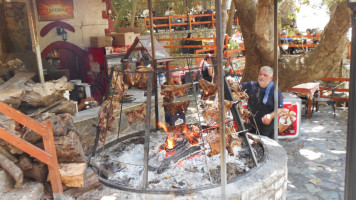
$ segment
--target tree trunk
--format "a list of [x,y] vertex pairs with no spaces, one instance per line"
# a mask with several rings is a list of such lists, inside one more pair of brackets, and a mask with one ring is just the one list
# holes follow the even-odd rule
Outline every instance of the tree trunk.
[[227,23],[226,32],[227,35],[232,36],[232,28],[234,20],[232,19],[234,19],[235,9],[235,5],[234,1],[231,1],[230,11],[229,18]]
[[260,67],[266,65],[273,66],[274,57],[273,50],[273,26],[274,28],[273,19],[273,0],[261,0],[257,2],[250,0],[235,0],[235,4],[239,20],[242,33],[244,37],[246,57],[246,66],[244,72],[242,81],[258,80],[257,79]]
[[[341,2],[337,1],[331,13],[330,21],[325,28],[319,44],[314,50],[301,55],[295,56],[291,59],[287,59],[287,63],[279,63],[279,89],[285,90],[299,83],[311,81],[324,77],[331,76],[338,68],[345,52],[347,49],[348,40],[347,39],[347,32],[350,26],[351,16],[351,12],[345,0]],[[259,0],[257,4],[253,1],[239,0],[234,0],[242,32],[244,37],[246,53],[246,66],[244,72],[242,81],[257,80],[260,67],[265,65],[274,66],[273,51],[273,21],[273,0]]]
[[223,30],[222,35],[224,39],[226,31],[227,24],[227,22],[226,24],[228,18],[227,13],[227,9],[228,5],[227,1],[222,1],[221,7],[222,17],[222,32]]
[[135,18],[137,10],[137,0],[132,0],[132,9],[131,16],[130,27],[134,27],[135,25]]

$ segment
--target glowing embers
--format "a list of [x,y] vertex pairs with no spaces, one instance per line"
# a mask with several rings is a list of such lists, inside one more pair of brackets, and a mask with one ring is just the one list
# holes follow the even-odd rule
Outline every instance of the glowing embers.
[[199,127],[193,125],[189,128],[190,127],[186,124],[178,125],[179,126],[168,127],[165,123],[159,122],[158,125],[160,127],[166,132],[167,136],[165,143],[165,144],[160,145],[159,150],[160,151],[165,150],[166,152],[166,157],[173,155],[178,151],[184,149],[188,148],[191,144],[192,145],[198,144],[200,140],[200,136]]

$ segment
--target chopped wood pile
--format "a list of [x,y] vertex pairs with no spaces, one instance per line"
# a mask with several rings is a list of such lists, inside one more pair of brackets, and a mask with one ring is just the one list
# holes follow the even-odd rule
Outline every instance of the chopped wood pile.
[[[62,182],[69,189],[68,187],[97,187],[101,185],[95,175],[95,181],[91,172],[86,167],[87,158],[84,153],[81,143],[73,123],[72,116],[76,111],[74,102],[65,98],[64,93],[73,89],[73,85],[67,81],[66,76],[56,80],[43,83],[33,83],[32,78],[36,75],[33,73],[26,72],[24,65],[18,58],[5,64],[0,62],[0,101],[1,101],[17,109],[40,123],[47,121],[51,121]],[[49,181],[47,165],[43,163],[4,141],[0,139],[0,167],[8,173],[15,181],[15,188],[21,188],[24,178],[35,180],[41,182]],[[14,120],[0,113],[0,128],[18,137],[23,139],[39,148],[44,149],[44,145],[41,136],[18,123]],[[90,179],[90,184],[86,185],[86,178]],[[91,177],[86,177],[87,173]],[[72,193],[76,190],[71,190]]]

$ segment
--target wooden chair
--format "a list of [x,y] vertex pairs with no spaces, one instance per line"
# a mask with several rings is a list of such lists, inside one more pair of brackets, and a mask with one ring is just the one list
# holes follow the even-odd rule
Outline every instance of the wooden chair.
[[[346,82],[344,81],[335,86],[326,88],[316,91],[314,95],[312,107],[312,111],[311,115],[313,114],[314,108],[315,106],[316,108],[316,113],[318,110],[318,106],[316,105],[320,102],[324,102],[331,106],[333,110],[334,119],[336,117],[335,108],[336,101],[334,101],[335,92],[339,86],[340,88],[340,86]],[[328,94],[329,92],[329,96]]]

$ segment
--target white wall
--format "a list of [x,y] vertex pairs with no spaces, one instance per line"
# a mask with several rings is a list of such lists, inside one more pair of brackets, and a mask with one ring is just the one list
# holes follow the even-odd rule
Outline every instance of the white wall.
[[[69,24],[75,28],[75,32],[67,31],[67,42],[74,44],[83,49],[84,49],[90,46],[90,36],[105,36],[105,31],[108,27],[108,20],[102,18],[102,11],[106,11],[106,3],[101,0],[73,0],[74,12],[74,19],[60,20]],[[39,22],[38,14],[37,9],[37,5],[35,5],[35,13],[37,33],[39,39],[41,51],[53,42],[58,41],[63,41],[61,36],[58,36],[56,32],[56,28],[52,29],[46,36],[42,37],[40,36],[40,32],[43,27],[54,21],[45,21]],[[36,0],[32,2],[36,4]]]

